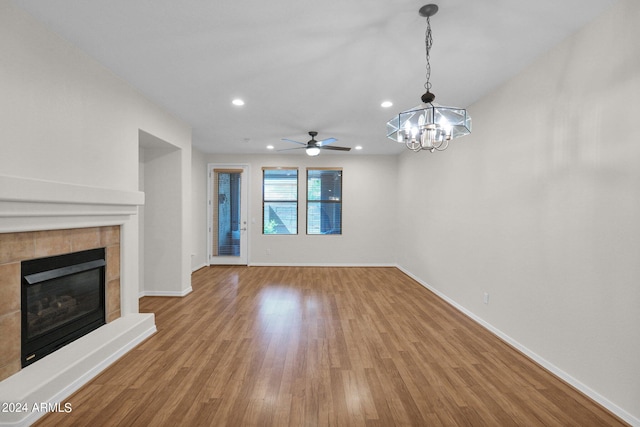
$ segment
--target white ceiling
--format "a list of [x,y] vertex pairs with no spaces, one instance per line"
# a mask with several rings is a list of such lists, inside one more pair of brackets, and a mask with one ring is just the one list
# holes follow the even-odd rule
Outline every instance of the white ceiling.
[[[425,80],[425,20],[416,11],[428,1],[398,0],[273,0],[17,0],[13,1],[114,72],[151,99],[193,127],[193,146],[208,153],[270,153],[265,147],[272,143],[277,149],[293,147],[281,137],[307,142],[310,129],[319,131],[318,139],[338,137],[337,145],[352,147],[362,145],[364,150],[348,154],[397,154],[403,147],[385,138],[385,122],[400,111],[419,104]],[[439,0],[439,11],[431,20],[434,43],[431,56],[433,90],[441,104],[467,108],[538,57],[612,5],[615,0]],[[245,100],[245,107],[235,107],[230,103],[236,96]],[[384,99],[395,103],[389,110],[379,107]]]

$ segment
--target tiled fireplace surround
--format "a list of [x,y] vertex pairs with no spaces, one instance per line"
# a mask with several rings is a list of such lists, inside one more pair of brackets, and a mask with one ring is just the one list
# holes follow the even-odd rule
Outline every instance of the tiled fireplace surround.
[[[62,401],[116,360],[156,331],[153,313],[138,313],[138,207],[144,204],[144,194],[137,191],[124,191],[0,175],[0,402],[17,402],[31,405],[44,403],[55,404]],[[107,324],[20,370],[20,262],[23,260],[78,251],[105,246],[107,255],[106,284]],[[44,413],[0,413],[0,426],[29,426]]]
[[91,249],[104,247],[106,254],[106,319],[107,323],[120,317],[120,226],[115,226],[9,233],[0,233],[0,334],[3,344],[0,348],[0,381],[21,370],[20,354],[21,340],[21,262],[31,259],[71,253]]

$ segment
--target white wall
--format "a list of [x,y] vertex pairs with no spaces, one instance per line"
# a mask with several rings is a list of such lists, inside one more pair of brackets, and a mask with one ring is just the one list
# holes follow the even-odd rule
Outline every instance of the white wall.
[[[183,237],[185,233],[190,235],[191,229],[182,227],[183,217],[186,213],[185,207],[189,204],[183,202],[182,180],[183,174],[181,164],[182,150],[177,147],[141,131],[140,135],[141,147],[140,154],[142,178],[145,194],[145,206],[140,212],[140,235],[144,242],[141,253],[141,267],[143,271],[144,285],[140,291],[143,295],[183,296],[191,291],[190,280],[190,269],[182,270],[181,261],[188,254],[189,246],[183,245]],[[184,272],[187,278],[183,279]]]
[[[393,265],[395,257],[396,227],[395,215],[396,211],[395,195],[396,191],[396,157],[369,156],[357,154],[341,155],[327,154],[312,158],[305,155],[282,155],[275,153],[266,155],[204,155],[199,164],[214,163],[241,163],[250,165],[251,175],[249,186],[249,265]],[[306,236],[305,198],[306,184],[306,167],[343,167],[343,235]],[[299,168],[299,235],[263,235],[261,227],[262,217],[262,167],[293,166]],[[202,223],[198,226],[200,237],[206,232],[206,216],[199,219]],[[194,203],[206,209],[206,202],[197,201],[198,196],[194,195]],[[195,247],[194,251],[206,253],[206,240],[204,247]],[[204,178],[206,183],[206,168]]]
[[[150,102],[104,67],[75,47],[52,33],[10,2],[4,0],[0,5],[0,49],[3,59],[0,69],[0,175],[135,192],[139,190],[139,130],[179,148],[180,194],[175,202],[181,209],[179,244],[183,248],[190,247],[189,225],[190,221],[191,149],[191,132],[189,127]],[[183,250],[178,259],[172,260],[174,269],[180,276],[179,288],[183,290],[190,285],[188,250]],[[138,266],[136,261],[134,277],[138,277]],[[138,253],[131,254],[131,260],[137,259]],[[138,248],[137,235],[134,246]]]
[[[138,263],[138,296],[144,296],[144,289],[145,279],[144,275],[145,265],[144,261],[145,245],[145,223],[144,218],[145,214],[144,205],[138,206],[138,252],[139,256]],[[141,146],[139,149],[139,167],[138,171],[139,177],[139,191],[144,192],[145,173],[144,162],[144,150]]]
[[[634,423],[640,423],[640,214],[640,146],[635,125],[640,114],[637,98],[640,88],[640,2],[623,0],[612,10],[569,39],[485,99],[470,108],[474,123],[473,135],[453,142],[446,153],[407,153],[401,156],[399,170],[401,237],[399,265],[517,343],[550,367]],[[483,304],[483,292],[490,293],[489,305]],[[423,221],[411,220],[417,212]]]
[[191,270],[194,271],[204,266],[208,265],[207,256],[207,179],[207,164],[206,155],[196,149],[192,149],[192,215],[191,228],[192,240],[191,263]]
[[0,159],[0,174],[134,191],[138,189],[137,159],[138,155],[138,129],[142,129],[176,145],[190,147],[190,128],[152,104],[98,63],[76,48],[54,35],[9,1],[0,2],[0,51],[3,57],[0,82],[0,119],[2,123],[2,155]]

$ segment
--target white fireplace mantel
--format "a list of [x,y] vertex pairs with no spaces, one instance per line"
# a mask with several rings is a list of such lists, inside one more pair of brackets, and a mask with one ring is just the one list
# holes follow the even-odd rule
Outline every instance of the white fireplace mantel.
[[109,225],[105,221],[113,224],[123,222],[137,214],[137,208],[144,204],[144,193],[137,191],[126,191],[64,183],[0,175],[0,232],[34,231],[34,230],[101,225]]
[[[144,204],[144,193],[137,191],[128,191],[0,175],[0,233],[20,232],[120,225],[120,249],[121,317],[103,326],[0,382],[0,402],[26,403],[31,409],[36,404],[58,404],[89,381],[115,360],[156,332],[154,314],[138,312],[138,238],[138,207]],[[45,414],[30,411],[25,413],[0,413],[0,426],[27,426]]]

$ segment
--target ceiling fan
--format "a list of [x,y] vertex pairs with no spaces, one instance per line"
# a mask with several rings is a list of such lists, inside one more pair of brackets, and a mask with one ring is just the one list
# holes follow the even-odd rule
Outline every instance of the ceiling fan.
[[315,138],[319,132],[313,131],[308,132],[312,139],[305,143],[285,138],[281,139],[284,141],[291,142],[302,146],[288,149],[277,150],[280,151],[285,151],[297,149],[306,149],[306,154],[310,156],[315,156],[319,154],[321,149],[344,151],[349,151],[352,149],[348,147],[331,146],[330,144],[338,140],[335,138],[329,138],[319,141],[315,140]]

